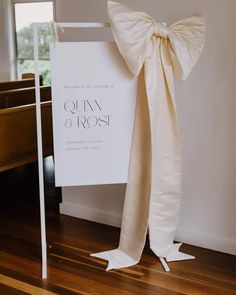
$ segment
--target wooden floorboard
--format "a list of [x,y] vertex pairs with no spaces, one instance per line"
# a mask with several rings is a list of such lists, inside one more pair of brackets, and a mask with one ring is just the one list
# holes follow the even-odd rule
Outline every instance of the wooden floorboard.
[[14,170],[0,173],[1,198],[0,217],[0,295],[23,294],[52,294],[73,295],[77,294],[108,295],[136,294],[145,295],[170,295],[179,294],[202,295],[206,294],[219,295],[236,295],[236,258],[233,256],[188,245],[181,246],[184,251],[198,257],[194,260],[170,263],[171,270],[168,274],[164,272],[158,260],[146,244],[143,257],[139,264],[129,268],[106,272],[106,262],[94,257],[90,257],[90,253],[111,249],[117,246],[119,239],[119,229],[58,214],[58,190],[55,190],[53,168],[47,165],[45,184],[46,190],[47,233],[48,251],[48,277],[45,281],[40,278],[41,272],[40,237],[37,166],[33,164]]
[[30,293],[23,292],[18,289],[10,287],[4,284],[1,284],[0,282],[0,290],[1,294],[14,295],[26,295]]

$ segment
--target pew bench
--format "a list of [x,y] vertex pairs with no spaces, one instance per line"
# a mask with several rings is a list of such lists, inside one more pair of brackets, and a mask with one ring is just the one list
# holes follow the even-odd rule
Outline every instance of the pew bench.
[[[28,88],[16,89],[10,90],[0,91],[0,108],[6,108],[18,106],[35,103],[35,89],[34,87],[30,87]],[[51,87],[49,86],[41,86],[40,89],[41,97],[41,101],[50,101],[51,99]]]
[[[33,78],[29,78],[25,79],[12,81],[6,81],[0,82],[0,91],[4,91],[8,90],[19,89],[23,88],[34,87],[35,85],[35,79]],[[42,85],[43,81],[43,79],[41,75],[40,77],[40,85]]]
[[[20,166],[37,160],[37,141],[36,118],[36,103],[27,103],[28,101],[23,99],[23,97],[15,91],[13,96],[8,96],[8,101],[6,107],[5,100],[3,105],[0,104],[0,172]],[[41,104],[42,120],[43,148],[44,156],[52,155],[53,151],[52,126],[52,117],[51,100],[51,91],[50,87],[41,89],[42,100]],[[33,102],[34,97],[30,97]]]

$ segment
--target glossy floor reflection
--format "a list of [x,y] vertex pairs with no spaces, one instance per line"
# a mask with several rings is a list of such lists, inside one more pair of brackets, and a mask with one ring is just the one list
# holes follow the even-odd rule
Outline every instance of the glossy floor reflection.
[[161,294],[170,295],[179,294],[202,295],[206,294],[217,295],[236,295],[236,258],[233,256],[188,245],[183,246],[183,251],[196,256],[196,260],[171,263],[169,273],[164,272],[159,261],[146,246],[141,262],[137,265],[123,270],[105,272],[106,262],[89,256],[90,253],[114,248],[118,245],[119,229],[109,226],[61,215],[58,212],[60,197],[60,191],[54,187],[54,173],[53,160],[51,156],[44,160],[45,176],[45,194],[47,218],[48,268],[48,279],[44,280],[40,279],[41,267],[38,187],[37,163],[32,164],[0,174],[1,195],[0,218],[0,294],[7,295],[15,294],[19,295],[23,294],[60,294],[64,295],[77,294],[99,294],[156,295]]

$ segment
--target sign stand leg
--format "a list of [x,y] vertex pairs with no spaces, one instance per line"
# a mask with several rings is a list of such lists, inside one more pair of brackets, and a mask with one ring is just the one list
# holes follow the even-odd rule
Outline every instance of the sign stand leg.
[[163,257],[159,257],[159,259],[163,267],[166,272],[170,271],[169,267],[167,263]]
[[42,135],[41,112],[40,94],[39,71],[39,64],[38,41],[38,24],[33,24],[33,30],[34,52],[34,58],[35,80],[35,87],[36,109],[37,135],[38,160],[39,184],[40,209],[40,214],[41,236],[41,240],[42,262],[42,273],[41,275],[43,279],[47,278],[47,254],[46,233],[45,210],[44,187],[44,183],[43,160],[43,152]]

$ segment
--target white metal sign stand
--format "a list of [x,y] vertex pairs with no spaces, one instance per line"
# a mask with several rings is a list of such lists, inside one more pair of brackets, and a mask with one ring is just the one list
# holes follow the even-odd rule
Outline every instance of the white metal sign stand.
[[38,38],[38,28],[39,24],[34,24],[33,27],[34,54],[35,81],[35,88],[36,110],[36,115],[37,137],[38,161],[39,183],[40,205],[40,213],[41,235],[41,240],[42,262],[42,275],[41,273],[42,278],[47,278],[47,258],[46,235],[45,211],[44,190],[44,184],[43,161],[43,153],[42,136],[41,113],[40,93],[39,80],[39,69]]
[[[43,165],[43,153],[42,132],[41,109],[40,91],[39,74],[40,76],[39,65],[38,38],[38,28],[44,26],[48,24],[42,23],[33,23],[33,31],[34,53],[34,60],[35,82],[36,111],[37,135],[38,162],[39,180],[39,187],[40,209],[40,215],[41,235],[41,239],[42,271],[41,275],[43,279],[47,278],[47,254],[46,231],[45,206],[44,178]],[[101,28],[110,27],[110,23],[58,23],[52,22],[51,24],[53,28],[56,40],[57,35],[57,31],[58,27],[77,28]]]
[[[42,270],[41,275],[43,279],[47,279],[47,253],[46,230],[45,205],[44,181],[43,162],[43,154],[42,131],[41,111],[40,88],[39,77],[40,73],[39,68],[39,63],[38,40],[38,28],[47,25],[47,23],[34,23],[33,26],[34,57],[35,83],[36,110],[37,136],[38,161],[39,181],[39,187],[40,209],[40,215],[41,237],[41,244],[42,266]],[[55,41],[58,41],[58,29],[63,27],[70,28],[106,28],[110,27],[110,23],[104,23],[100,22],[96,23],[57,23],[54,21],[48,24],[53,27]],[[168,266],[164,259],[160,257],[160,261],[165,271],[169,270]]]

